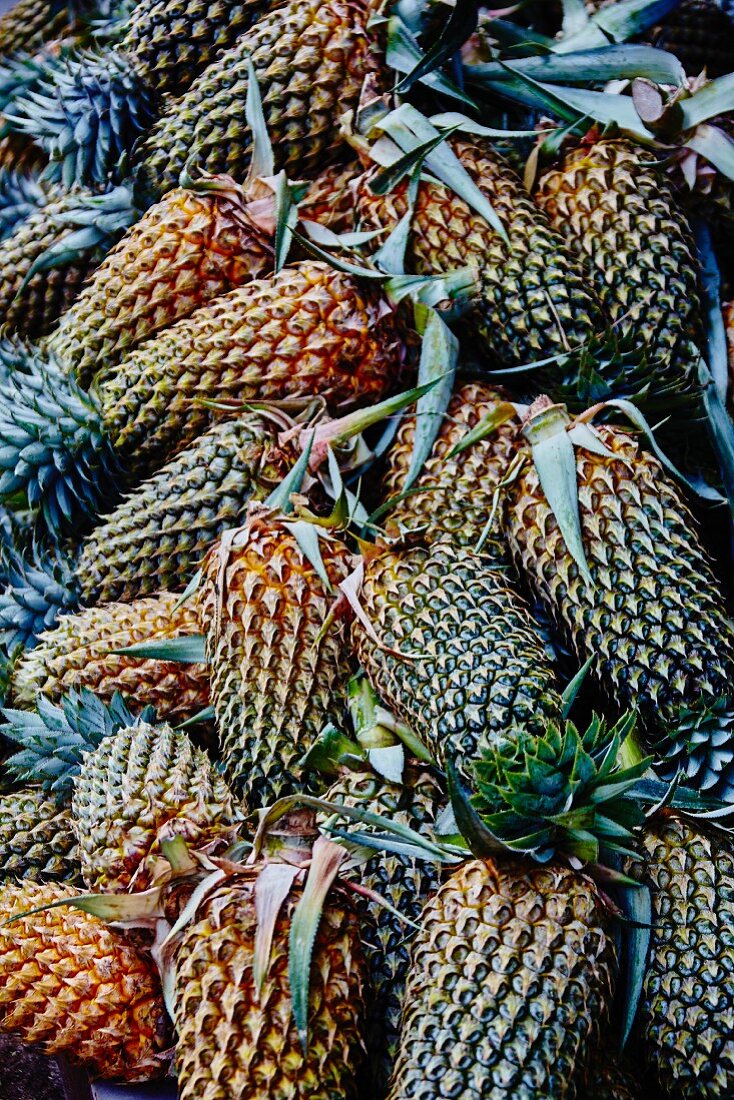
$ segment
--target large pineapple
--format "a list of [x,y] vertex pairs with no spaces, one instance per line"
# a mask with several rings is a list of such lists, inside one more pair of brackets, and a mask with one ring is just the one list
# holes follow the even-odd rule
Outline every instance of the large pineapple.
[[290,521],[266,510],[253,512],[245,526],[225,533],[206,556],[202,586],[197,596],[211,678],[211,691],[219,730],[224,773],[235,791],[253,808],[271,803],[277,797],[298,790],[302,774],[301,759],[328,720],[340,718],[345,706],[347,682],[351,671],[343,618],[333,616],[339,585],[351,571],[351,554],[340,540],[324,534],[318,542],[325,575],[321,578],[299,542],[314,533],[294,527]]
[[23,883],[19,885],[4,884],[0,892],[0,1032],[14,1035],[50,1054],[63,1054],[86,1069],[91,1076],[139,1082],[164,1075],[166,1068],[165,1052],[170,1040],[158,975],[150,957],[96,917],[67,906],[21,916],[31,911],[63,900],[72,901],[81,893],[68,885]]
[[651,389],[645,400],[657,397],[668,402],[696,388],[698,345],[702,340],[695,245],[686,218],[673,196],[671,186],[653,154],[625,140],[598,138],[593,131],[585,143],[570,149],[557,165],[541,175],[535,194],[538,204],[571,248],[577,253],[620,340],[647,361],[646,377],[639,379],[639,390],[646,381]]
[[86,387],[99,370],[108,369],[148,337],[190,314],[208,301],[256,277],[266,275],[273,267],[272,235],[261,224],[261,217],[252,195],[227,176],[189,179],[149,209],[108,254],[71,307],[67,309],[45,347]]
[[614,949],[600,895],[592,881],[560,865],[537,866],[527,862],[477,860],[462,865],[427,903],[413,945],[405,998],[399,1050],[389,1100],[421,1096],[422,1100],[453,1096],[468,1100],[547,1100],[574,1097],[573,1075],[605,1023],[611,991]]
[[403,354],[399,316],[375,284],[333,270],[327,264],[309,260],[287,267],[269,279],[259,279],[217,298],[137,348],[118,365],[108,367],[90,395],[84,392],[56,366],[37,363],[30,373],[16,372],[0,394],[1,467],[0,493],[14,496],[26,487],[32,504],[42,503],[57,516],[79,509],[96,512],[107,492],[101,478],[106,465],[112,482],[119,482],[118,463],[128,471],[142,475],[207,429],[221,412],[215,413],[202,399],[218,402],[248,402],[318,395],[336,409],[380,397],[394,384]]
[[184,732],[172,730],[170,726],[139,722],[105,739],[85,758],[73,784],[72,811],[83,877],[89,888],[117,891],[145,889],[151,882],[157,860],[162,856],[161,842],[180,836],[191,848],[215,851],[227,847],[236,830],[237,815],[233,798],[224,780],[201,750],[195,747]]
[[42,696],[56,702],[71,689],[89,688],[103,701],[110,701],[118,691],[132,707],[153,706],[158,717],[176,723],[192,718],[209,705],[209,672],[202,664],[185,664],[123,655],[116,651],[145,642],[164,642],[197,634],[199,629],[196,613],[189,602],[181,604],[179,595],[171,593],[160,593],[127,603],[113,603],[62,616],[55,628],[40,635],[36,647],[21,656],[13,669],[10,684],[10,698],[14,705],[29,708]]
[[[589,574],[585,576],[578,559],[569,549],[543,487],[529,447],[522,475],[506,490],[505,527],[517,565],[582,661],[594,655],[596,675],[614,703],[636,707],[662,766],[670,775],[680,767],[691,783],[729,801],[734,795],[734,755],[731,744],[734,704],[731,687],[734,670],[734,630],[692,518],[678,490],[658,460],[626,432],[610,426],[598,426],[586,449],[583,441],[576,447],[575,458],[581,536]],[[523,433],[533,448],[566,432],[571,422],[564,408],[541,399],[531,411]]]
[[[362,1049],[365,984],[359,923],[352,904],[338,878],[328,890],[317,915],[312,951],[305,953],[308,984],[306,1003],[297,1015],[294,954],[304,954],[303,943],[288,936],[306,889],[312,888],[331,846],[316,835],[311,816],[297,813],[270,828],[262,851],[250,867],[231,868],[228,878],[207,892],[182,936],[174,963],[173,1012],[177,1030],[176,1065],[180,1100],[243,1100],[256,1096],[280,1096],[298,1100],[356,1100]],[[266,944],[262,925],[270,914]]]
[[652,943],[638,1019],[652,1072],[667,1096],[722,1100],[734,1091],[734,947],[731,940],[734,923],[734,856],[730,838],[666,810],[643,831],[640,859],[631,866],[632,873],[650,887],[652,899]]
[[[389,534],[422,529],[426,538],[431,539],[447,534],[470,549],[485,534],[485,546],[502,557],[504,549],[495,497],[500,482],[507,472],[516,447],[517,417],[501,395],[487,385],[469,382],[458,386],[450,402],[433,448],[408,494],[390,509],[382,522]],[[381,486],[384,501],[403,495],[411,466],[416,428],[416,416],[410,415],[404,418],[387,456],[387,463]],[[484,438],[451,457],[451,453],[482,420],[493,415],[506,417],[499,427]]]
[[548,719],[560,717],[561,703],[545,646],[520,596],[508,586],[506,569],[445,537],[427,545],[375,547],[365,562],[360,604],[372,628],[371,632],[358,617],[352,629],[358,658],[379,696],[417,733],[441,765],[454,760],[464,768],[509,728],[520,727],[540,733]]
[[78,295],[86,278],[99,264],[110,246],[135,219],[138,213],[127,189],[120,187],[100,197],[89,191],[65,192],[60,188],[48,195],[45,203],[28,215],[0,245],[0,309],[8,329],[25,336],[37,338],[46,335]]
[[244,116],[250,65],[258,81],[268,128],[272,140],[277,169],[285,168],[293,178],[309,177],[337,158],[342,142],[337,119],[344,112],[357,107],[364,79],[375,72],[376,65],[366,28],[373,4],[369,0],[290,0],[263,17],[233,47],[210,65],[179,100],[174,102],[135,152],[139,180],[154,195],[160,195],[176,184],[180,172],[194,153],[204,169],[244,177],[250,161],[251,135]]
[[[507,233],[506,241],[484,218],[441,182],[425,181],[420,184],[411,222],[406,257],[407,272],[431,276],[467,266],[476,272],[477,288],[472,320],[485,350],[496,365],[513,367],[565,353],[588,343],[596,332],[604,332],[608,322],[576,256],[534,204],[516,173],[489,144],[456,137],[447,141],[458,160],[498,215]],[[357,213],[363,228],[393,230],[408,209],[408,185],[405,181],[385,195],[374,195],[369,185],[378,170],[373,168],[356,185]],[[551,377],[560,373],[559,362],[546,367]]]

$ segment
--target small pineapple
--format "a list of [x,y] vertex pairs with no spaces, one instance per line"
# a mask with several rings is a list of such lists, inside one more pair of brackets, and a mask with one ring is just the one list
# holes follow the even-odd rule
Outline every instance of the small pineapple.
[[642,835],[640,858],[630,866],[631,873],[650,887],[652,899],[652,943],[638,1019],[650,1067],[665,1095],[723,1100],[734,1092],[734,949],[730,932],[734,922],[734,858],[730,838],[673,812],[664,811],[653,819]]
[[165,641],[197,634],[199,628],[196,613],[190,602],[180,603],[180,597],[171,593],[160,593],[126,603],[112,603],[61,617],[55,628],[40,635],[37,647],[22,654],[12,671],[9,696],[15,706],[32,708],[40,695],[55,703],[70,690],[89,689],[107,703],[119,692],[134,709],[152,705],[159,719],[178,723],[194,717],[209,705],[209,676],[206,667],[200,664],[185,664],[123,655],[115,652],[143,642]]
[[133,887],[139,891],[150,885],[157,859],[162,858],[161,841],[181,837],[191,848],[215,851],[227,847],[236,832],[237,814],[229,788],[201,749],[195,748],[185,733],[172,730],[170,726],[139,722],[105,739],[85,757],[74,783],[72,809],[82,874],[89,889],[118,892]]
[[[464,546],[475,547],[481,536],[485,535],[486,552],[497,550],[500,560],[505,552],[495,496],[515,452],[518,421],[514,411],[497,391],[482,383],[467,382],[458,386],[452,398],[431,453],[407,496],[390,509],[383,521],[388,534],[395,535],[402,531],[421,530],[428,540],[447,534]],[[381,487],[384,501],[398,497],[404,492],[411,464],[415,437],[416,417],[408,414],[403,420],[388,455]],[[505,417],[498,428],[481,440],[451,457],[452,450],[485,418],[496,415]]]
[[[564,538],[528,446],[522,474],[508,487],[504,517],[510,545],[517,566],[582,662],[595,655],[595,672],[614,703],[636,707],[666,775],[682,769],[691,784],[727,801],[734,797],[734,754],[731,743],[734,703],[730,689],[734,672],[734,630],[692,518],[677,488],[658,460],[625,431],[604,424],[589,435],[589,450],[580,442],[575,455],[580,531],[589,574],[586,578]],[[524,434],[532,447],[566,433],[571,421],[563,407],[540,398],[529,412]]]
[[45,203],[19,223],[11,234],[0,243],[0,307],[7,328],[24,336],[36,338],[46,335],[78,295],[86,278],[99,264],[108,248],[136,218],[138,213],[126,188],[119,187],[103,196],[89,192],[64,192],[60,187],[48,195]]
[[49,1055],[64,1054],[92,1076],[131,1082],[148,1080],[165,1075],[169,1033],[158,974],[148,954],[132,945],[123,934],[111,930],[102,920],[67,905],[27,915],[29,911],[62,901],[73,902],[81,893],[68,885],[25,883],[17,885],[4,884],[0,890],[0,1032],[18,1037]]
[[328,720],[338,721],[345,708],[347,684],[351,671],[343,621],[333,616],[339,585],[350,573],[351,557],[346,545],[325,533],[318,541],[325,574],[320,577],[298,540],[314,533],[307,523],[296,524],[266,509],[252,512],[246,526],[226,532],[208,553],[203,566],[203,583],[197,595],[201,627],[205,636],[211,679],[211,691],[219,729],[224,773],[234,790],[253,809],[299,789],[302,757]]
[[360,602],[372,631],[357,617],[353,627],[353,638],[358,658],[377,693],[421,738],[441,766],[455,760],[463,769],[506,730],[516,726],[540,733],[548,719],[560,716],[561,701],[545,646],[521,598],[508,585],[506,571],[490,558],[475,553],[445,537],[429,544],[377,547],[366,557]]
[[452,1095],[467,1100],[493,1097],[517,1100],[562,1100],[573,1095],[573,1076],[585,1057],[587,1045],[597,1040],[607,1016],[614,966],[614,948],[600,894],[591,880],[561,865],[536,866],[529,862],[474,860],[456,870],[425,907],[413,945],[404,1005],[400,1044],[389,1100],[406,1100],[411,1097],[433,1100]]
[[67,309],[44,349],[53,355],[87,387],[98,370],[108,370],[145,339],[189,315],[206,302],[273,269],[272,235],[260,223],[260,217],[247,192],[228,176],[196,178],[189,178],[146,212],[107,255],[73,304]]

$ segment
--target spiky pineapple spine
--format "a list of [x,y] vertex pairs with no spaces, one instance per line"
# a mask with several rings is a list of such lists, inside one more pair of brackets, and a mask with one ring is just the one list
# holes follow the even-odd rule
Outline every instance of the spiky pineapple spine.
[[204,563],[204,580],[198,596],[200,620],[210,667],[212,695],[220,734],[223,769],[233,788],[252,808],[270,804],[275,798],[299,789],[302,757],[328,720],[340,718],[345,705],[347,683],[351,670],[341,619],[330,620],[339,585],[350,572],[350,553],[343,543],[328,537],[320,539],[320,550],[329,585],[324,584],[285,521],[266,512],[253,514],[245,527],[230,531],[212,547]]
[[60,880],[73,881],[79,877],[78,850],[69,808],[37,788],[27,788],[0,795],[0,880],[28,879],[38,881]]

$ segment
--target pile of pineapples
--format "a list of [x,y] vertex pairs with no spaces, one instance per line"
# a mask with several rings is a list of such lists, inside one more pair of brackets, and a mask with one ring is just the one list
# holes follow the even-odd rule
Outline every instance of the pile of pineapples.
[[135,1083],[176,1076],[181,1100],[612,1100],[734,1097],[734,624],[731,619],[734,432],[729,412],[734,365],[734,7],[729,0],[528,0],[500,9],[454,0],[19,0],[0,25],[0,1033],[80,1065],[92,1078]]

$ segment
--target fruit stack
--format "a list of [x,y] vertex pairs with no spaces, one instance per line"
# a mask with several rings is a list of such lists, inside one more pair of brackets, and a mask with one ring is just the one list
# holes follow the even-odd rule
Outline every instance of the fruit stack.
[[734,10],[728,0],[546,0],[490,9],[462,0],[19,0],[0,23],[0,1035],[75,1064],[93,1081],[174,1083],[180,1100],[594,1100],[734,1097],[734,624],[730,616],[734,503]]

